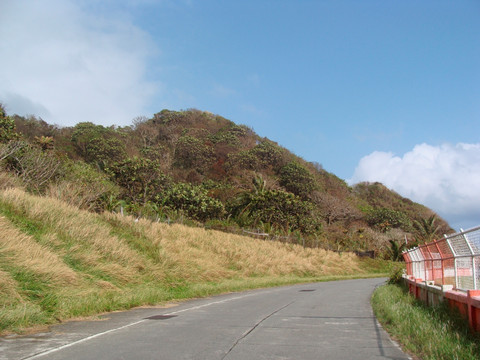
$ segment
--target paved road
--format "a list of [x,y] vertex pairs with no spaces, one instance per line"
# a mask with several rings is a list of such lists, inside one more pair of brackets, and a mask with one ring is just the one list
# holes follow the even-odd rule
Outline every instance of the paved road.
[[408,359],[377,323],[370,306],[369,299],[374,288],[385,280],[379,279],[368,279],[308,284],[230,294],[185,302],[175,307],[139,309],[106,315],[105,321],[73,322],[53,327],[50,332],[33,336],[0,338],[0,359],[150,359],[223,359],[227,360],[288,359],[304,360],[315,359]]

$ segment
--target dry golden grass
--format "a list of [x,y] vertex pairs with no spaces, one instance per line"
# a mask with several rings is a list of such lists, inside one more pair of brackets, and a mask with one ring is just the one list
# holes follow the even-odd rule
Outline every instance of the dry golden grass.
[[356,274],[364,272],[359,265],[356,255],[349,253],[339,254],[321,249],[305,249],[298,245],[286,244],[278,242],[253,239],[248,237],[211,230],[189,227],[177,224],[173,225],[154,223],[144,220],[135,223],[132,218],[110,214],[105,216],[116,217],[123,225],[136,228],[154,243],[160,245],[162,256],[167,259],[168,263],[177,265],[185,277],[192,281],[203,280],[213,281],[227,277],[242,277],[270,275],[286,275],[290,274],[316,276],[335,274]]
[[21,181],[17,178],[11,175],[0,168],[0,190],[2,190],[10,188],[20,188],[21,186]]
[[20,301],[21,301],[21,297],[17,290],[17,283],[11,277],[7,272],[0,270],[0,301],[3,306],[8,306]]
[[143,268],[145,260],[135,251],[126,244],[110,234],[110,228],[98,221],[98,215],[77,209],[62,202],[45,197],[35,197],[17,189],[8,189],[0,193],[0,201],[8,203],[15,213],[43,226],[45,234],[41,234],[39,240],[47,247],[56,251],[64,256],[68,255],[80,267],[86,267],[104,273],[106,277],[110,277],[124,283],[133,280],[137,274],[139,269]]
[[0,191],[0,329],[17,329],[36,324],[63,319],[147,304],[153,304],[170,299],[204,295],[250,287],[315,280],[322,277],[367,274],[365,268],[353,254],[339,254],[320,249],[305,249],[300,246],[256,239],[210,230],[158,223],[107,213],[100,215],[81,210],[53,198],[30,195],[21,190],[11,188]]
[[8,263],[17,267],[21,267],[34,273],[39,275],[47,281],[59,284],[75,284],[77,279],[77,274],[62,261],[57,254],[52,252],[44,246],[40,245],[30,236],[24,234],[19,231],[4,217],[0,217],[0,227],[2,230],[0,233],[0,256],[4,264]]

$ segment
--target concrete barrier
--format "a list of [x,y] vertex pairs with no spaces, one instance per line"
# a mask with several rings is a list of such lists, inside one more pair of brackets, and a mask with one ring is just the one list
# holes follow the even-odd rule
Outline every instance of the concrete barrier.
[[468,320],[471,329],[476,332],[480,332],[480,290],[469,290],[466,292],[454,290],[452,285],[434,285],[433,281],[426,281],[412,277],[413,276],[404,275],[404,280],[408,287],[410,293],[424,303],[430,306],[436,306],[447,300],[449,307],[458,309],[461,314]]

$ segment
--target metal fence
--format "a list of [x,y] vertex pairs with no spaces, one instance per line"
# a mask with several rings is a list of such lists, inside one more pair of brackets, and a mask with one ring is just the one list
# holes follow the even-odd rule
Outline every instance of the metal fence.
[[427,281],[433,281],[435,285],[453,285],[454,289],[463,290],[480,289],[480,226],[474,228],[447,236],[439,240],[413,248],[402,253],[406,263],[407,275]]

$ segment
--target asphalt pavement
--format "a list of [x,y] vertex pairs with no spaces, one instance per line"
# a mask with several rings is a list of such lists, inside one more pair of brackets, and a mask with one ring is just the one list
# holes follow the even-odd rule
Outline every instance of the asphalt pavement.
[[306,360],[315,359],[399,359],[409,359],[389,337],[375,319],[369,301],[374,288],[383,283],[386,279],[363,279],[307,284],[234,293],[184,302],[172,307],[140,308],[128,311],[105,314],[100,320],[71,322],[51,327],[50,331],[28,336],[11,336],[0,338],[0,359],[74,360],[79,359],[135,359],[176,360],[185,359],[206,360],[223,359],[227,360],[286,359]]

